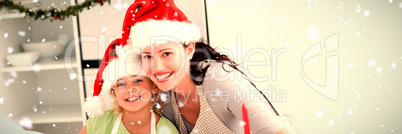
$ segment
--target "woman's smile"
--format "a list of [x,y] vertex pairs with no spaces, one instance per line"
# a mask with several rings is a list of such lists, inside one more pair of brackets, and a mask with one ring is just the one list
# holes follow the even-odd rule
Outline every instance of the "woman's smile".
[[160,73],[154,74],[154,75],[158,83],[159,81],[160,83],[163,82],[168,81],[171,77],[173,73],[173,71],[171,72],[164,73]]

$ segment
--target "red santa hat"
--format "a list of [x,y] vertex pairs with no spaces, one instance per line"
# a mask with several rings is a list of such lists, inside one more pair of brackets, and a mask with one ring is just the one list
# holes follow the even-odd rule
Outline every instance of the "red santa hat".
[[[90,117],[101,115],[107,110],[118,108],[114,95],[110,92],[116,81],[120,78],[131,75],[146,76],[146,73],[142,71],[142,68],[140,54],[142,49],[149,45],[163,44],[169,41],[172,41],[176,43],[188,43],[192,41],[197,41],[201,38],[200,34],[199,27],[189,21],[182,11],[177,8],[173,0],[137,0],[127,9],[124,20],[122,31],[122,38],[114,40],[109,46],[106,51],[103,59],[98,71],[94,86],[94,92],[93,97],[86,98],[85,109]],[[153,42],[151,37],[158,37],[158,39],[165,39]]]
[[85,109],[90,117],[95,116],[102,115],[106,109],[107,110],[118,108],[115,97],[111,91],[115,84],[118,79],[128,76],[136,75],[139,76],[146,76],[146,73],[142,69],[141,59],[140,55],[141,51],[139,48],[134,47],[129,43],[125,45],[121,45],[122,39],[116,39],[107,48],[104,56],[98,71],[94,84],[94,91],[93,96],[86,99],[85,105]]
[[[181,10],[177,8],[173,0],[135,0],[133,4],[129,7],[126,13],[123,25],[122,34],[123,43],[121,44],[126,44],[125,40],[130,38],[135,45],[141,48],[145,48],[147,45],[151,45],[164,44],[168,41],[172,41],[178,43],[188,43],[192,41],[199,41],[201,37],[199,27],[194,24],[190,21],[187,18]],[[153,37],[157,37],[157,39],[164,39],[154,42]]]

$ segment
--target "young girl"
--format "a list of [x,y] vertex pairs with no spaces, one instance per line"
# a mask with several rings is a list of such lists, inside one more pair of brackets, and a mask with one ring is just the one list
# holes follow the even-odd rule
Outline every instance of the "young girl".
[[[222,55],[207,44],[200,42],[200,33],[198,27],[187,20],[186,16],[177,8],[173,0],[140,0],[133,3],[129,8],[123,26],[123,40],[130,38],[136,46],[142,47],[142,55],[143,67],[148,76],[162,91],[166,91],[164,95],[170,98],[163,105],[163,113],[168,119],[174,123],[181,133],[250,133],[250,131],[244,131],[243,126],[249,125],[252,133],[294,133],[287,120],[274,106],[268,99],[248,78],[241,70],[237,68],[237,64],[230,60],[226,55]],[[248,110],[249,124],[243,120],[243,115],[242,108],[243,104]]]
[[119,45],[122,39],[119,39],[111,43],[107,49],[98,72],[94,87],[94,97],[88,98],[85,104],[86,111],[91,118],[87,121],[87,125],[80,131],[80,134],[104,134],[108,133],[119,134],[149,133],[153,134],[162,132],[174,134],[178,132],[174,125],[167,119],[158,113],[161,106],[157,102],[156,95],[158,92],[158,88],[145,74],[142,70],[141,60],[138,49],[132,48],[132,45]]

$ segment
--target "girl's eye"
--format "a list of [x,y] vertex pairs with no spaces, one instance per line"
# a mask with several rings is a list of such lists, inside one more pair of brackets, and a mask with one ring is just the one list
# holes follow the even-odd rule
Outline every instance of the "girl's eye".
[[153,57],[149,55],[146,55],[142,58],[147,59],[151,59]]
[[120,83],[116,86],[118,87],[125,86],[125,83]]
[[164,55],[162,56],[168,56],[173,53],[169,52],[166,52],[162,54]]

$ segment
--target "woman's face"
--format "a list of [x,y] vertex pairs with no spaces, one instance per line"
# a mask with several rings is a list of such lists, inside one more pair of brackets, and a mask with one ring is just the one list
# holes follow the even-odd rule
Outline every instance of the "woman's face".
[[157,89],[156,87],[149,78],[145,77],[135,76],[127,76],[117,80],[114,86],[114,95],[115,93],[117,103],[125,110],[127,111],[134,112],[138,111],[144,108],[150,108],[152,103],[151,104],[152,93],[156,94],[157,93]]
[[147,73],[148,77],[163,91],[168,91],[176,87],[178,83],[180,83],[187,74],[189,74],[190,64],[190,60],[192,56],[192,51],[194,47],[194,44],[190,44],[188,47],[184,48],[182,44],[178,44],[171,42],[166,43],[154,46],[154,45],[144,48],[142,55],[143,68]]

